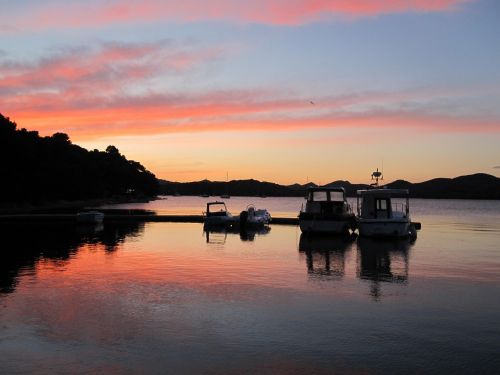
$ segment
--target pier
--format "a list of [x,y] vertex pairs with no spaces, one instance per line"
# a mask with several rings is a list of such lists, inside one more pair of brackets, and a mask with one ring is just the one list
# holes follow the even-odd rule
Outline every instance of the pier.
[[[169,222],[192,223],[203,223],[203,215],[155,215],[133,214],[106,214],[104,218],[104,222]],[[76,214],[5,214],[0,216],[0,222],[76,222]],[[298,218],[278,218],[273,218],[271,224],[282,225],[298,225]]]

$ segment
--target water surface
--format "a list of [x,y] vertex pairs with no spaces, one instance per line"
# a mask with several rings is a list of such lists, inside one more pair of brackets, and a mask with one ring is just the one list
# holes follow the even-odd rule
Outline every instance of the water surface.
[[[170,373],[174,374],[267,373],[295,374],[304,373],[361,373],[365,374],[408,373],[496,373],[500,363],[500,202],[412,200],[413,220],[422,221],[423,228],[416,241],[375,241],[360,238],[304,237],[296,226],[272,226],[270,230],[239,232],[204,232],[201,224],[167,223],[115,224],[93,227],[55,224],[33,225],[3,225],[0,232],[3,243],[0,262],[0,373]],[[287,217],[301,200],[293,198],[267,198],[257,203],[259,207],[285,207],[281,212]],[[179,196],[180,214],[197,207],[198,201]],[[164,205],[170,211],[177,197],[135,208],[156,209],[150,205]],[[238,211],[237,199],[231,198],[229,205]]]

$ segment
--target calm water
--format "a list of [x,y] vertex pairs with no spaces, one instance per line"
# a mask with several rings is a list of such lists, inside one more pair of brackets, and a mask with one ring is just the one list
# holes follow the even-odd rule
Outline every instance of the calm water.
[[[334,238],[304,238],[295,226],[272,226],[269,231],[239,233],[205,232],[200,224],[158,223],[78,227],[70,225],[3,225],[0,230],[3,243],[0,255],[0,373],[84,373],[259,374],[276,373],[281,374],[498,373],[500,362],[500,202],[412,200],[413,219],[422,222],[423,227],[416,242]],[[295,216],[303,200],[292,198],[230,198],[228,208],[236,213],[250,203],[267,208],[276,216]],[[199,213],[206,198],[170,197],[166,200],[127,208],[147,208],[163,213]]]

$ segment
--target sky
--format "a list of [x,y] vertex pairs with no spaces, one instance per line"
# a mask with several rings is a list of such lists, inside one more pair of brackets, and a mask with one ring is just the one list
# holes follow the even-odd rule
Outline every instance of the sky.
[[358,183],[367,182],[375,168],[383,168],[386,180],[402,179],[417,182],[436,177],[451,177],[480,172],[500,176],[500,3],[496,0],[187,0],[85,0],[18,0],[0,0],[0,112],[26,129],[39,131],[43,136],[65,131],[74,143],[86,148],[103,150],[112,143],[126,156],[142,163],[158,177],[172,181],[255,179],[287,184],[312,181],[323,184],[340,179]]

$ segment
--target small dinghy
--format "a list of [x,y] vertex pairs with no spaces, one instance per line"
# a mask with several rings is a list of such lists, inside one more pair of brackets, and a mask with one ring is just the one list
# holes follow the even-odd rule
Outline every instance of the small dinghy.
[[261,226],[265,226],[269,224],[271,220],[271,216],[267,209],[256,209],[253,205],[249,205],[246,209],[240,213],[240,226],[253,226],[257,227]]
[[77,213],[76,218],[77,223],[93,224],[98,223],[102,223],[104,218],[104,213],[97,211],[87,211],[85,212],[81,212]]

